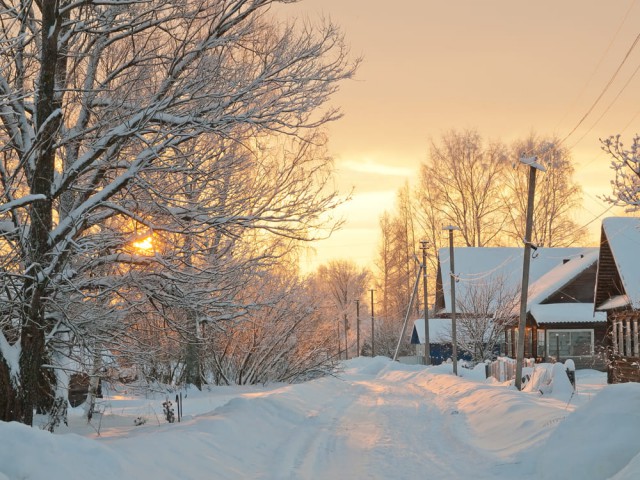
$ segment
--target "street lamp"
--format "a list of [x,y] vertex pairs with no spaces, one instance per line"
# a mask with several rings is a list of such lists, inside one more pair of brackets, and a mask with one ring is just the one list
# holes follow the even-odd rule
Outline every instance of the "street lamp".
[[532,244],[531,240],[532,230],[536,173],[538,170],[545,172],[546,168],[537,161],[537,157],[521,157],[519,162],[529,166],[529,174],[528,197],[526,217],[526,224],[524,242],[523,274],[522,278],[521,291],[520,314],[519,321],[515,384],[517,389],[521,391],[522,383],[522,372],[524,360],[524,348],[527,308],[527,298],[529,279],[530,260]]

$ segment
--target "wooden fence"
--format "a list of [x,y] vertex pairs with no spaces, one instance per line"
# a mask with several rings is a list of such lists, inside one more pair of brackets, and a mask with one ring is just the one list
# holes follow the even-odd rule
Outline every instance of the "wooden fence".
[[[486,366],[487,370],[486,374],[487,378],[491,376],[495,378],[500,382],[504,382],[515,379],[516,367],[516,360],[506,357],[500,357]],[[535,359],[524,359],[523,367],[533,367],[535,363]]]

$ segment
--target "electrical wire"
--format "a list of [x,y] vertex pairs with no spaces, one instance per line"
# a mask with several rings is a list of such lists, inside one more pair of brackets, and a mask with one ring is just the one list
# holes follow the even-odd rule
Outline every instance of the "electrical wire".
[[639,33],[626,53],[622,60],[613,74],[598,96],[587,111],[572,129],[559,143],[562,144],[581,126],[584,121],[591,113],[597,105],[613,83],[622,69],[634,49],[640,40],[640,33]]
[[592,72],[590,76],[573,102],[567,109],[565,113],[556,126],[554,130],[557,130],[559,126],[567,116],[569,112],[573,108],[584,93],[586,89],[593,79],[595,75],[600,68],[604,60],[608,54],[612,46],[617,38],[631,11],[638,0],[633,0],[630,4],[623,18],[608,45]]
[[590,133],[593,129],[602,119],[621,95],[633,79],[640,69],[640,64],[638,66],[614,98],[611,100],[606,108],[592,125],[570,148],[572,149],[584,139],[588,133]]

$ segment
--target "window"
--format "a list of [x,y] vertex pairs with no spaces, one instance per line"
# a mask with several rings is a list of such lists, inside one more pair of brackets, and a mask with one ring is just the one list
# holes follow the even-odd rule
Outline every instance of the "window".
[[547,356],[556,358],[556,360],[561,361],[565,358],[579,356],[588,356],[593,355],[594,347],[594,330],[547,330]]
[[545,337],[545,330],[541,329],[537,329],[537,357],[544,357],[545,355],[546,346]]

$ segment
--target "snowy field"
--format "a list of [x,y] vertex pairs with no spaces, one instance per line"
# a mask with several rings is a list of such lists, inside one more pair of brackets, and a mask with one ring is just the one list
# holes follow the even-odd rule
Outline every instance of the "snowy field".
[[462,369],[463,378],[452,376],[450,366],[430,367],[401,365],[379,357],[347,361],[341,375],[300,384],[259,387],[217,387],[201,392],[190,390],[184,402],[182,423],[167,424],[162,415],[163,395],[142,397],[112,392],[101,401],[102,415],[95,416],[90,426],[82,420],[80,409],[73,410],[69,425],[52,434],[16,423],[0,423],[0,479],[24,480],[115,479],[479,479],[640,479],[640,384],[606,386],[604,373],[587,370],[577,372],[577,394],[558,382],[552,393],[518,392],[511,386],[481,379],[479,372]]

